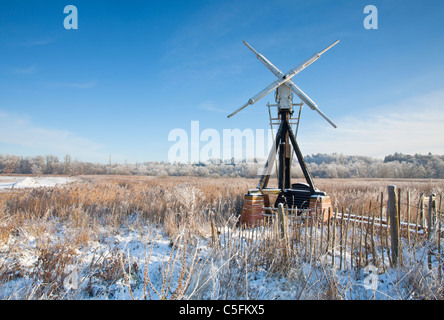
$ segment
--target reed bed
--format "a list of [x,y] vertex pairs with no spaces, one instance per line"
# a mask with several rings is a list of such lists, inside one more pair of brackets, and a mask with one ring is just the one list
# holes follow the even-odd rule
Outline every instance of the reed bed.
[[[288,216],[283,234],[282,223],[276,218],[267,218],[256,228],[246,228],[238,222],[244,193],[257,185],[256,179],[230,178],[96,176],[79,176],[78,182],[54,188],[43,188],[0,193],[0,244],[3,256],[0,266],[0,287],[13,279],[27,275],[34,279],[34,288],[27,298],[63,298],[62,285],[69,278],[71,266],[76,263],[78,248],[95,241],[103,241],[107,234],[118,234],[124,225],[136,230],[148,225],[158,226],[172,241],[171,259],[162,268],[165,275],[161,284],[152,283],[147,267],[150,259],[148,246],[144,268],[122,252],[114,250],[93,259],[88,268],[88,289],[93,293],[94,281],[113,283],[124,280],[133,289],[132,281],[137,278],[144,289],[143,298],[157,297],[163,299],[203,298],[220,299],[237,297],[246,298],[273,298],[273,292],[263,293],[252,276],[265,272],[267,281],[275,277],[286,277],[291,294],[280,298],[303,299],[349,299],[357,296],[346,292],[352,289],[350,282],[342,283],[337,277],[338,272],[351,272],[358,277],[371,269],[379,275],[393,269],[388,241],[385,192],[388,184],[396,184],[402,191],[400,198],[402,225],[407,226],[402,242],[402,264],[398,267],[406,270],[396,283],[406,287],[398,297],[409,298],[442,299],[442,232],[441,224],[432,237],[428,237],[421,219],[428,209],[421,197],[436,193],[438,201],[437,213],[441,217],[441,194],[444,189],[444,182],[440,180],[316,179],[317,187],[329,194],[336,209],[330,212],[331,218],[326,224],[316,215]],[[20,263],[20,248],[10,240],[25,234],[36,241],[37,258],[31,267]],[[207,241],[211,249],[211,253],[199,253],[198,241]],[[55,233],[60,233],[62,228],[64,234],[55,242],[50,240]],[[180,271],[174,281],[172,276],[174,268]]]

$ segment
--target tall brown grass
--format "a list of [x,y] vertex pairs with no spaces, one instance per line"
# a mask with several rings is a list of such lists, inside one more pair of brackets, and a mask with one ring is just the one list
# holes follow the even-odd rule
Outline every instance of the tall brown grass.
[[[237,218],[241,210],[245,191],[256,187],[258,180],[242,178],[154,177],[104,176],[80,176],[78,182],[58,187],[0,192],[0,244],[8,245],[8,254],[16,264],[0,264],[0,284],[30,272],[31,277],[42,280],[40,285],[28,294],[28,298],[55,297],[63,298],[62,285],[68,275],[65,267],[75,260],[75,249],[92,241],[100,241],[103,228],[117,233],[123,224],[138,229],[141,225],[152,224],[160,226],[171,239],[174,247],[178,238],[185,233],[204,238],[212,237],[216,256],[226,261],[217,269],[224,274],[218,276],[221,284],[219,297],[229,297],[237,290],[244,296],[248,296],[248,272],[265,269],[273,273],[293,275],[293,280],[304,278],[305,282],[299,284],[299,292],[295,297],[303,297],[310,275],[301,276],[302,270],[294,267],[301,261],[326,259],[326,235],[304,222],[292,224],[293,236],[285,240],[280,238],[277,224],[271,221],[254,231],[239,227]],[[386,193],[387,185],[395,184],[404,192],[410,191],[411,207],[415,207],[421,193],[428,195],[432,193],[441,194],[444,189],[444,180],[327,179],[315,179],[316,187],[329,195],[336,208],[367,208],[372,204],[373,211],[381,203],[381,194]],[[97,278],[110,283],[127,276],[137,268],[118,251],[99,257],[91,263],[90,272]],[[31,272],[19,262],[20,249],[9,242],[12,237],[23,232],[37,240],[38,260]],[[162,288],[155,288],[150,283],[149,274],[145,274],[144,287],[162,298],[184,297],[193,280],[191,272],[185,269],[185,248],[179,272],[185,276],[171,295]],[[338,290],[339,284],[326,275],[324,298],[337,298],[345,296]],[[58,224],[66,226],[63,242],[56,245],[48,240]],[[202,280],[199,288],[193,288],[196,297],[209,284],[216,280]],[[344,242],[348,248],[363,235],[361,231]],[[167,267],[165,282],[166,287],[171,280],[171,268]],[[232,272],[233,265],[246,274]],[[365,255],[372,248],[366,244]],[[323,275],[330,272],[324,268]],[[359,259],[364,256],[360,252]],[[175,258],[180,259],[176,252]]]

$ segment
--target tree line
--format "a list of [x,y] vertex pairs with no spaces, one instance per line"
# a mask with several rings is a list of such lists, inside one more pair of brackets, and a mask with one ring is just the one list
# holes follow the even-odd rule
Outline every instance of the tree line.
[[[70,155],[65,155],[62,160],[53,155],[27,157],[12,155],[0,155],[0,174],[69,175],[136,175],[159,176],[192,176],[229,177],[243,177],[254,178],[261,174],[265,163],[265,159],[254,159],[237,161],[233,158],[229,161],[222,161],[218,159],[212,159],[203,163],[173,163],[152,161],[148,162],[126,163],[102,163],[84,162],[72,159]],[[398,153],[386,156],[383,160],[365,156],[336,154],[319,154],[305,155],[305,161],[313,177],[324,178],[444,178],[444,155],[422,154],[409,155]],[[302,178],[303,174],[295,158],[292,164],[292,176],[296,178]]]

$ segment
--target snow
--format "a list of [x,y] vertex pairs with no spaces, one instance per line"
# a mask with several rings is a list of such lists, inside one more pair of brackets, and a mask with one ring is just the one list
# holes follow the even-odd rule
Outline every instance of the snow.
[[[162,282],[160,271],[160,266],[168,262],[172,247],[170,245],[171,241],[164,234],[148,226],[143,231],[144,236],[138,231],[123,228],[119,234],[109,235],[107,230],[97,239],[77,248],[75,262],[66,266],[64,272],[67,276],[63,281],[63,293],[57,298],[68,299],[131,299],[127,284],[123,278],[115,283],[110,283],[98,276],[94,276],[109,267],[111,263],[116,262],[117,266],[116,270],[120,270],[119,253],[124,256],[123,260],[131,265],[138,265],[140,276],[143,276],[147,247],[153,246],[150,261],[151,280],[155,285]],[[10,265],[11,269],[18,266],[20,270],[9,282],[0,284],[0,299],[22,299],[34,293],[26,290],[30,285],[35,287],[39,284],[30,274],[38,269],[39,258],[42,248],[53,247],[59,244],[69,245],[69,232],[65,227],[55,226],[59,229],[56,234],[48,234],[46,238],[47,244],[38,243],[33,236],[19,229],[9,240],[8,244],[0,244],[0,264]],[[138,287],[133,294],[138,297],[143,296],[143,289]],[[103,270],[98,269],[99,265]]]
[[33,188],[46,187],[54,187],[58,185],[62,185],[76,181],[76,178],[62,177],[28,177],[22,178],[24,177],[4,176],[0,176],[0,190]]
[[[127,222],[117,229],[101,224],[88,241],[75,244],[76,236],[83,231],[54,217],[41,228],[45,234],[33,234],[33,230],[39,230],[38,221],[33,221],[29,229],[21,228],[14,230],[6,241],[0,241],[0,299],[70,299],[87,300],[172,299],[174,290],[187,280],[187,272],[196,267],[188,291],[178,296],[187,299],[227,299],[231,300],[250,299],[268,300],[283,299],[331,299],[364,300],[371,299],[394,300],[414,299],[421,288],[436,284],[436,272],[439,263],[434,255],[432,262],[434,270],[430,271],[427,266],[427,247],[417,247],[414,251],[407,249],[401,253],[406,267],[384,268],[370,264],[361,269],[350,269],[351,262],[349,251],[341,271],[338,254],[339,248],[335,249],[335,264],[332,268],[332,248],[314,261],[300,260],[284,272],[271,272],[264,267],[246,268],[245,257],[235,252],[228,252],[222,249],[227,245],[222,239],[239,239],[239,232],[227,227],[220,229],[221,250],[213,250],[211,236],[188,236],[187,254],[183,259],[184,237],[168,237],[161,226],[147,223],[135,213],[127,218]],[[49,187],[73,182],[76,178],[60,177],[12,177],[0,176],[0,189],[8,190],[13,189]],[[64,274],[64,279],[50,278],[56,275],[46,274],[41,264],[44,249],[53,254],[52,258],[66,257],[66,264],[60,264],[59,274]],[[58,291],[38,291],[46,286],[42,280],[44,276],[59,284]],[[248,233],[242,235],[243,246],[252,240]],[[385,266],[389,265],[388,258],[384,257]],[[0,219],[0,230],[4,223]],[[64,252],[63,248],[73,250]]]
[[[184,261],[188,269],[195,263],[196,271],[189,290],[183,297],[193,299],[229,299],[233,300],[246,299],[272,300],[277,299],[326,299],[320,292],[327,292],[326,287],[334,282],[338,288],[336,299],[411,299],[416,294],[405,284],[420,279],[425,282],[430,274],[425,264],[418,264],[414,269],[389,268],[384,271],[379,267],[369,264],[366,268],[355,270],[339,270],[337,263],[333,269],[329,263],[331,257],[328,252],[315,263],[311,261],[301,261],[285,273],[271,273],[262,268],[252,270],[244,268],[244,258],[237,255],[228,256],[223,252],[215,253],[211,247],[211,238],[189,238],[188,254],[184,260],[182,254],[184,246],[183,238],[170,239],[157,225],[140,225],[136,227],[123,226],[116,232],[103,227],[98,232],[99,236],[75,248],[75,257],[71,263],[64,266],[65,279],[62,284],[62,289],[55,297],[59,299],[110,299],[115,300],[172,298],[173,293],[167,290],[163,291],[165,287],[173,290],[179,286]],[[0,264],[11,269],[4,274],[11,274],[11,280],[5,283],[0,283],[0,299],[13,299],[36,298],[30,288],[35,288],[42,284],[30,274],[37,274],[42,248],[53,248],[59,245],[69,246],[72,241],[72,231],[54,220],[53,231],[45,237],[47,243],[43,244],[38,242],[35,237],[21,229],[16,231],[10,238],[8,242],[0,245]],[[106,275],[123,269],[119,261],[123,262],[127,275],[116,276],[117,280],[108,279]],[[42,298],[55,298],[49,294]],[[424,278],[416,275],[424,272]],[[422,255],[427,251],[423,248]],[[416,257],[420,255],[418,250]]]

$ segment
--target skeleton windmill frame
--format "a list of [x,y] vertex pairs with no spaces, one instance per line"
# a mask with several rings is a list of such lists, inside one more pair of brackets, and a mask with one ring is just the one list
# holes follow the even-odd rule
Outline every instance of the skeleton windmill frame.
[[[230,118],[248,106],[252,105],[272,91],[276,90],[276,99],[280,121],[278,130],[258,185],[256,189],[249,190],[246,196],[253,193],[266,194],[279,194],[276,203],[283,202],[294,204],[294,201],[289,201],[289,199],[304,193],[310,197],[326,197],[326,193],[316,189],[311,175],[307,167],[293,131],[292,131],[290,123],[294,105],[303,106],[300,104],[293,104],[293,92],[297,96],[308,106],[313,110],[319,113],[330,125],[336,128],[336,124],[327,117],[318,107],[315,102],[306,95],[292,80],[293,77],[321,57],[321,55],[337,44],[339,39],[323,50],[315,54],[285,74],[276,67],[261,54],[245,41],[242,42],[256,55],[256,57],[278,78],[251,98],[241,107],[226,117]],[[291,147],[293,147],[307,184],[291,184]],[[272,167],[276,159],[276,153],[279,153],[279,163],[277,176],[278,180],[278,189],[267,188],[271,172]],[[304,196],[304,203],[296,203],[300,206],[307,206],[307,196]]]

